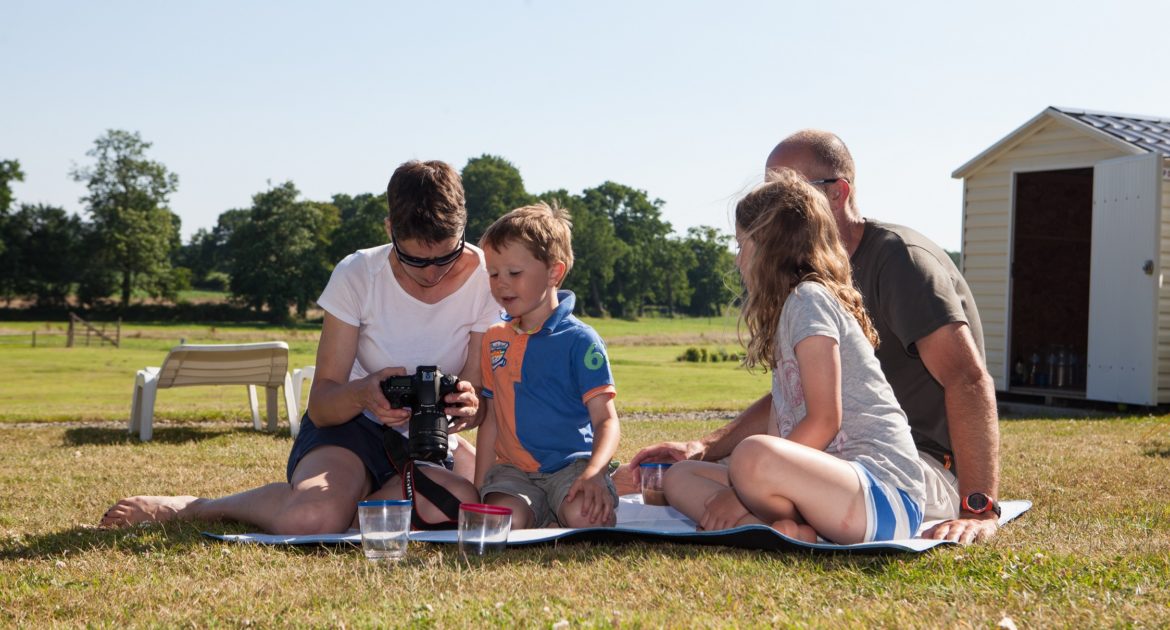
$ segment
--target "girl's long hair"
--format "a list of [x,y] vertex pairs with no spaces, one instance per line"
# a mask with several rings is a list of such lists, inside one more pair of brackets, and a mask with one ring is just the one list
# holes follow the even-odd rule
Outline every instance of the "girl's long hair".
[[853,285],[848,255],[839,237],[836,223],[824,195],[791,169],[783,168],[771,171],[767,181],[753,190],[736,205],[736,223],[742,238],[750,241],[754,252],[749,260],[740,260],[747,292],[740,315],[750,335],[745,362],[746,367],[764,366],[765,370],[776,368],[776,338],[781,310],[791,291],[801,282],[817,282],[826,288],[857,321],[866,337],[876,349],[879,342],[876,331],[864,307],[861,294]]

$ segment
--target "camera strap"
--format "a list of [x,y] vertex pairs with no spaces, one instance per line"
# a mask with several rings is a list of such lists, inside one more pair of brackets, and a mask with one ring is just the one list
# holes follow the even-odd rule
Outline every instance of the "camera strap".
[[[419,529],[451,529],[457,524],[460,501],[443,486],[425,474],[425,466],[418,466],[416,462],[409,457],[408,439],[393,429],[387,429],[384,433],[383,441],[386,454],[402,481],[404,498],[412,501],[412,525]],[[446,519],[434,523],[423,520],[419,513],[416,494],[427,500],[442,512]]]

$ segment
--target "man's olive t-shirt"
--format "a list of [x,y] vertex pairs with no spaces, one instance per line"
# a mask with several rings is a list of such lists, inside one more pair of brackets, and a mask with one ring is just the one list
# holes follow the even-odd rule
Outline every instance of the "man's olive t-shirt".
[[946,252],[924,236],[906,227],[867,220],[862,238],[851,259],[854,280],[878,332],[880,345],[876,352],[882,369],[910,423],[914,440],[919,449],[938,458],[952,453],[942,387],[929,373],[918,354],[915,342],[948,323],[961,322],[967,323],[981,355],[985,352],[981,324],[973,297],[967,283]]

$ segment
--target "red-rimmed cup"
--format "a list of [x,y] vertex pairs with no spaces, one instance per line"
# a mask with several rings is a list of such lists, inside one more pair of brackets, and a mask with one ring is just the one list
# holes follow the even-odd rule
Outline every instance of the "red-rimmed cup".
[[484,504],[464,503],[460,505],[458,529],[459,547],[462,553],[469,555],[482,555],[501,551],[506,545],[511,526],[512,510],[506,507]]

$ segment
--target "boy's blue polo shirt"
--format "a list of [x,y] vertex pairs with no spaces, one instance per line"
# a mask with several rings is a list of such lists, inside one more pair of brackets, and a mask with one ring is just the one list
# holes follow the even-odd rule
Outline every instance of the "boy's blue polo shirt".
[[497,424],[496,454],[500,462],[511,464],[527,472],[552,473],[579,458],[592,456],[593,429],[586,402],[599,395],[613,396],[616,391],[604,344],[595,331],[572,315],[576,299],[573,292],[562,290],[558,292],[559,305],[544,323],[540,330],[530,334],[517,330],[505,314],[505,321],[492,326],[485,334],[481,359],[484,397],[492,400]]

